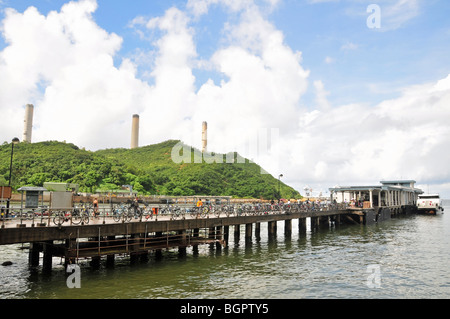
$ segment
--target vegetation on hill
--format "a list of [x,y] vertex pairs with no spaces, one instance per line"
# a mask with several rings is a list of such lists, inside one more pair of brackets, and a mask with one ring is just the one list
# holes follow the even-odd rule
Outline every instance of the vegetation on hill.
[[[14,189],[24,186],[42,186],[44,182],[65,182],[79,184],[81,192],[94,192],[98,190],[119,190],[124,185],[132,185],[133,189],[142,194],[159,194],[177,196],[197,195],[210,196],[214,195],[244,198],[260,198],[271,199],[280,197],[278,189],[281,188],[281,196],[287,198],[296,198],[301,197],[299,193],[272,176],[268,174],[261,174],[261,168],[257,164],[246,161],[242,164],[230,163],[196,163],[192,162],[177,164],[172,159],[172,149],[180,142],[171,140],[161,143],[133,149],[110,149],[93,152],[82,149],[72,144],[53,141],[29,144],[24,142],[14,146],[12,185]],[[8,185],[11,148],[11,144],[4,143],[0,148],[0,184]],[[191,158],[199,154],[197,150],[192,150]]]

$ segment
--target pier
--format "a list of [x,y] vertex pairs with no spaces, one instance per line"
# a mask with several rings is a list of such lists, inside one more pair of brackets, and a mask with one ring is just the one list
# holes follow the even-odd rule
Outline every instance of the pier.
[[101,258],[106,256],[107,264],[113,264],[116,255],[129,255],[131,263],[148,258],[150,252],[154,251],[156,255],[160,255],[163,249],[177,248],[181,255],[186,254],[186,247],[193,247],[194,251],[201,245],[208,245],[213,249],[222,249],[227,246],[231,230],[236,241],[241,235],[241,227],[245,227],[245,242],[251,242],[253,236],[259,236],[261,230],[260,223],[267,223],[268,238],[276,237],[278,223],[283,222],[285,235],[289,236],[292,232],[293,223],[298,223],[298,232],[306,234],[308,221],[311,231],[316,231],[345,224],[368,225],[386,220],[401,214],[415,213],[415,206],[410,205],[361,208],[343,204],[333,204],[309,207],[295,204],[271,206],[273,210],[247,211],[237,216],[231,216],[223,212],[212,214],[192,216],[187,214],[181,216],[161,215],[151,219],[134,219],[116,222],[106,210],[97,218],[84,225],[75,225],[69,221],[61,225],[52,225],[50,221],[55,214],[61,214],[61,212],[54,211],[35,219],[14,218],[3,223],[0,229],[0,245],[19,244],[29,244],[29,264],[34,267],[39,265],[41,252],[44,272],[51,272],[53,257],[64,258],[66,265],[75,263],[80,259],[90,259],[92,267],[99,267]]

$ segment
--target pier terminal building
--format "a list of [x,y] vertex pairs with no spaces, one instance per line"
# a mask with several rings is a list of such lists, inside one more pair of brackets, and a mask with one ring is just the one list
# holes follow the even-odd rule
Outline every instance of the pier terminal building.
[[331,194],[332,201],[336,200],[338,203],[347,202],[364,203],[364,208],[406,206],[412,206],[417,204],[418,195],[423,194],[422,190],[415,187],[416,180],[393,180],[391,181],[380,181],[381,185],[371,186],[338,186],[329,189]]

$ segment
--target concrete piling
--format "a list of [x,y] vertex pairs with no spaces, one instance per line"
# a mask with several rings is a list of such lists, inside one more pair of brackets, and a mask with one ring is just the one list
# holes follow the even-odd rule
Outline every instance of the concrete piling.
[[29,256],[29,265],[32,267],[37,267],[39,264],[39,258],[40,252],[42,249],[42,245],[39,243],[30,243]]
[[252,240],[252,232],[253,224],[246,224],[245,227],[245,238],[246,242],[248,242]]
[[305,234],[307,230],[306,218],[300,218],[298,219],[299,225],[298,224],[299,232],[301,234]]
[[52,270],[53,249],[53,241],[45,241],[43,245],[43,272],[46,273],[50,273]]
[[235,243],[238,243],[240,239],[240,225],[235,225],[234,228],[234,239]]
[[286,237],[290,237],[292,233],[292,220],[290,219],[286,220],[285,221],[285,230],[284,228],[285,235]]
[[276,237],[277,229],[277,222],[275,221],[269,221],[268,224],[268,235],[269,239],[274,239],[272,238]]

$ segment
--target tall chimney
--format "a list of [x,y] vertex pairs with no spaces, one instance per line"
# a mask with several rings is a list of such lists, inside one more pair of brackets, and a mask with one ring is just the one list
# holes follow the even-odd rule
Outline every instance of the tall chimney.
[[34,108],[33,104],[27,104],[25,110],[24,128],[23,137],[23,141],[26,142],[31,143],[32,139],[32,134],[33,118]]
[[135,114],[134,113],[132,120],[132,128],[131,145],[131,149],[134,149],[139,147],[139,115]]
[[207,123],[206,121],[202,123],[202,152],[207,152]]

